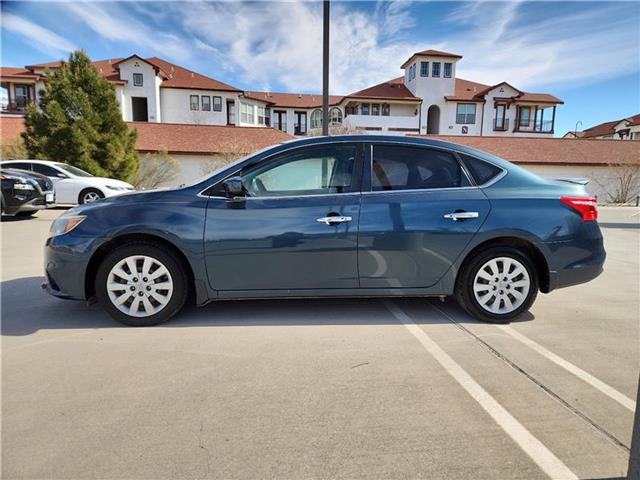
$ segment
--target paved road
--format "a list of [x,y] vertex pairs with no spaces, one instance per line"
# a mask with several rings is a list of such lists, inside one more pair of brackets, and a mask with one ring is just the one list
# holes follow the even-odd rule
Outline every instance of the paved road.
[[50,221],[62,211],[41,212],[36,219],[2,223],[2,478],[293,478],[312,477],[502,479],[575,478],[594,479],[623,477],[627,466],[639,369],[640,216],[637,208],[600,210],[608,256],[605,273],[593,283],[540,296],[530,315],[508,326],[483,325],[467,317],[454,303],[419,299],[395,300],[269,301],[226,302],[189,310],[165,326],[143,329],[125,328],[109,319],[97,306],[51,298],[39,290],[43,244]]

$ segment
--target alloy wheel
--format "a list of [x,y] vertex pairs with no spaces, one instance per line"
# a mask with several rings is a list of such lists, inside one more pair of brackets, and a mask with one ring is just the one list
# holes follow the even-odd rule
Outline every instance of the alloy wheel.
[[91,191],[92,192],[87,192],[83,197],[83,203],[90,203],[98,200],[102,198],[100,196],[98,193]]
[[127,257],[117,262],[111,269],[107,277],[107,290],[110,301],[119,310],[127,315],[137,317],[147,317],[155,314],[162,310],[170,301],[174,290],[173,280],[169,271],[162,263],[153,257],[141,255]]
[[476,273],[473,284],[474,296],[480,306],[485,310],[494,314],[507,314],[516,310],[525,302],[531,286],[531,282],[528,271],[523,264],[514,258],[506,257],[497,257],[486,262]]

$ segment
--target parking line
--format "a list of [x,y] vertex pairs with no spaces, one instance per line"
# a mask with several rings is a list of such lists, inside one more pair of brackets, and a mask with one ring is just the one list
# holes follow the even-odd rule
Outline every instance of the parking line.
[[634,413],[636,407],[636,402],[602,381],[571,363],[550,351],[541,345],[522,334],[512,327],[505,325],[499,325],[498,327],[515,339],[519,341],[554,363],[568,371],[592,386],[619,403]]
[[550,478],[567,480],[579,478],[541,442],[535,437],[466,372],[460,365],[434,342],[414,321],[392,302],[388,300],[383,303],[399,322],[403,324],[435,359],[495,421],[520,447]]

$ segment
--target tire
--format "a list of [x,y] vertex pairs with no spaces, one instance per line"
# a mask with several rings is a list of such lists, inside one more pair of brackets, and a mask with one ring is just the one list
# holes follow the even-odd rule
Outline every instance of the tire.
[[17,217],[26,218],[34,216],[37,212],[37,211],[33,210],[35,211],[21,211],[16,213],[15,216]]
[[99,190],[95,188],[86,188],[79,193],[78,200],[78,204],[82,205],[83,204],[90,203],[97,200],[105,198],[105,195]]
[[[515,248],[507,246],[495,246],[482,251],[465,264],[456,281],[455,295],[458,302],[467,313],[479,320],[490,323],[507,323],[528,310],[536,299],[539,287],[538,274],[533,262],[526,254]],[[504,277],[505,266],[509,273]],[[481,300],[486,302],[484,307]],[[495,277],[495,273],[501,274]]]
[[[97,299],[104,309],[116,320],[128,326],[151,326],[165,322],[181,310],[187,299],[189,277],[182,263],[172,251],[161,245],[149,242],[137,241],[117,248],[104,259],[98,268],[95,280],[95,291]],[[134,259],[134,267],[138,273],[131,275],[131,257],[147,257]],[[165,267],[167,274],[162,273],[160,266]],[[163,288],[157,289],[151,285],[162,285]],[[145,277],[145,267],[149,261],[151,268],[147,267]],[[116,306],[117,300],[122,305]],[[155,274],[158,278],[152,279]],[[106,288],[109,283],[110,289]]]

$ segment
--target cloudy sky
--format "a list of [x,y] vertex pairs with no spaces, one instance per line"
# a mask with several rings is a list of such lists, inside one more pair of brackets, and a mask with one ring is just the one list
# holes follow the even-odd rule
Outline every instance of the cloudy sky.
[[[331,18],[331,93],[346,94],[402,74],[400,66],[412,52],[434,47],[465,56],[458,65],[457,76],[491,85],[504,80],[522,89],[552,93],[566,101],[558,115],[558,133],[573,129],[579,119],[584,127],[640,112],[640,2],[488,2],[406,2],[333,2]],[[318,2],[180,2],[158,1],[130,2],[2,2],[2,66],[19,66],[63,58],[73,49],[82,48],[94,59],[124,57],[134,53],[144,56],[157,56],[244,89],[280,91],[319,92],[321,88],[322,5]]]

